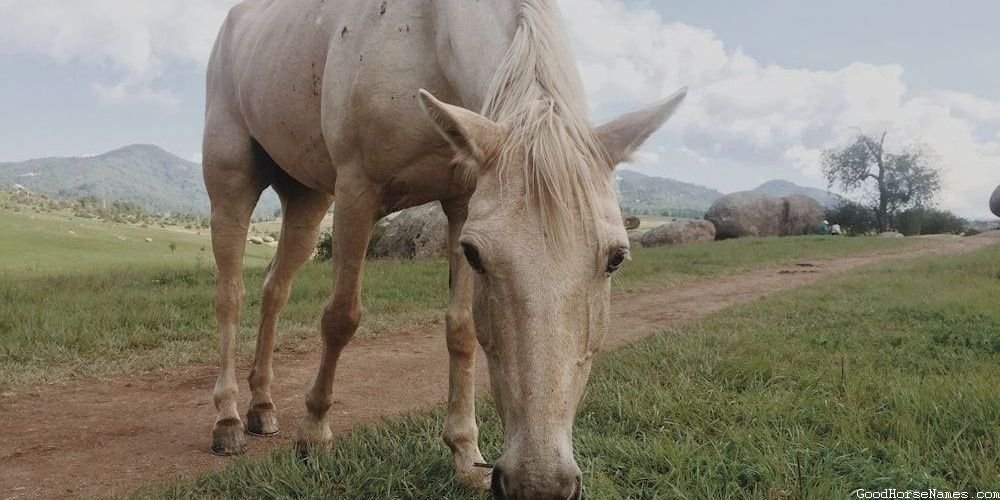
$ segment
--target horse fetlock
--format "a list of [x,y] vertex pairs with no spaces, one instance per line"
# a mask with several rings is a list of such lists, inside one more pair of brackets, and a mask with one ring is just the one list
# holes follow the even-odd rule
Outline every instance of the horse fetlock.
[[247,433],[257,436],[270,436],[278,434],[279,428],[276,410],[272,402],[263,402],[252,405],[247,413],[247,421],[246,425]]
[[214,426],[212,434],[213,438],[211,450],[213,454],[224,456],[244,454],[247,446],[243,423],[237,418],[225,418],[217,421]]

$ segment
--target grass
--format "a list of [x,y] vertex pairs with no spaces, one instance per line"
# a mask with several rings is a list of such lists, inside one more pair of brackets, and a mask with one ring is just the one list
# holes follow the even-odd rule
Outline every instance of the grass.
[[[212,299],[216,275],[207,234],[109,224],[44,214],[29,215],[0,212],[0,234],[6,235],[0,251],[0,391],[10,391],[33,384],[63,380],[70,377],[105,376],[214,360],[217,352]],[[615,279],[616,290],[673,285],[696,278],[729,273],[795,259],[839,256],[916,244],[914,240],[802,237],[740,240],[656,249],[635,248],[633,259]],[[418,262],[372,261],[366,266],[362,302],[366,313],[359,335],[371,335],[442,321],[447,300],[447,265],[442,261]],[[315,326],[332,287],[329,265],[309,263],[301,270],[279,325],[279,350],[314,348],[320,343]],[[240,358],[252,355],[264,271],[274,249],[248,244],[246,262],[247,299],[239,342]]]
[[[1000,398],[996,397],[1000,381],[1000,310],[995,306],[1000,289],[1000,247],[995,246],[966,256],[917,260],[873,268],[724,311],[694,326],[670,330],[639,344],[600,356],[576,424],[575,445],[589,498],[726,498],[779,499],[846,498],[854,489],[927,489],[975,491],[1000,490]],[[395,419],[382,426],[362,429],[336,441],[330,453],[315,452],[303,461],[284,449],[261,459],[237,459],[224,469],[192,481],[138,494],[144,498],[467,498],[476,495],[455,485],[447,451],[438,438],[442,417],[441,409]],[[483,448],[488,460],[498,457],[501,434],[490,404],[480,403]]]

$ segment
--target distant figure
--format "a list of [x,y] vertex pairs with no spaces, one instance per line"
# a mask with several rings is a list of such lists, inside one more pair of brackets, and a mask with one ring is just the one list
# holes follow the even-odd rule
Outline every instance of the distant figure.
[[820,227],[819,231],[821,235],[826,235],[830,234],[830,228],[828,220],[823,220],[820,226]]
[[833,235],[842,235],[842,231],[840,225],[838,224],[833,224],[830,228],[830,234]]

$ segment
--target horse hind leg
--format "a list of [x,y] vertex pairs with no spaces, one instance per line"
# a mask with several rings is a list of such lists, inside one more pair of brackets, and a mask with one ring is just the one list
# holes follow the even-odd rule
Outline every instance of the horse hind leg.
[[332,202],[331,196],[305,188],[292,179],[282,179],[273,184],[282,201],[283,217],[277,252],[264,280],[261,305],[261,316],[254,362],[248,380],[252,396],[250,406],[246,416],[246,428],[249,435],[266,436],[277,434],[279,429],[276,411],[271,394],[271,386],[273,378],[273,352],[277,320],[288,299],[292,283],[297,272],[313,253],[322,221]]
[[205,182],[211,203],[211,228],[213,252],[218,270],[218,280],[215,298],[215,309],[220,341],[220,372],[213,393],[217,416],[213,431],[212,452],[221,455],[243,454],[247,445],[243,426],[237,408],[238,389],[235,374],[236,338],[245,291],[242,270],[247,234],[252,213],[261,193],[268,183],[266,172],[262,170],[259,152],[249,137],[231,128],[217,127],[210,129],[212,134],[206,134],[203,164]]

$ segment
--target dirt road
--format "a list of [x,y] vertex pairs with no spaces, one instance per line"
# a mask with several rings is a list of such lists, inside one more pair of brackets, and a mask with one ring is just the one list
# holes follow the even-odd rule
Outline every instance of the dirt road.
[[[141,487],[224,467],[229,460],[209,454],[210,432],[214,414],[210,391],[216,374],[215,366],[187,366],[134,377],[83,381],[25,391],[0,400],[0,500],[14,498],[99,497],[128,494]],[[613,298],[614,329],[608,337],[608,349],[634,342],[666,327],[697,320],[725,308],[810,283],[864,265],[925,255],[962,253],[1000,242],[1000,232],[961,239],[943,239],[912,248],[831,260],[810,260],[666,288],[620,293]],[[419,329],[355,341],[346,350],[339,365],[330,424],[337,435],[347,432],[354,426],[443,403],[447,390],[447,354],[440,324]],[[304,409],[302,395],[318,363],[318,353],[277,355],[274,395],[284,433],[274,438],[250,438],[249,453],[258,456],[276,447],[288,445],[291,432]],[[485,364],[480,356],[480,389],[486,388]],[[246,410],[249,395],[243,383],[241,409]],[[246,374],[246,361],[240,373]]]

